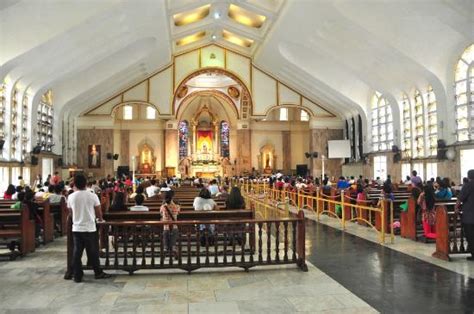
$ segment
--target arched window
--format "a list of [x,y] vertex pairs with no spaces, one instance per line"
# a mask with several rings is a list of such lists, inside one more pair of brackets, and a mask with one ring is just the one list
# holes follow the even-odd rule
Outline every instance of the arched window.
[[6,94],[5,96],[6,90],[6,86],[3,82],[0,86],[0,140],[4,140],[5,138],[5,129],[4,131],[5,125],[4,126],[5,121],[5,116],[4,116],[6,109]]
[[301,110],[300,115],[300,121],[309,121],[309,116],[308,112],[304,111],[306,110]]
[[187,157],[188,155],[187,149],[189,136],[189,126],[188,122],[185,120],[179,123],[179,158],[181,159]]
[[402,116],[403,126],[403,135],[402,147],[403,157],[408,158],[412,158],[412,131],[411,108],[408,96],[404,93],[402,100],[402,104],[401,104],[403,112]]
[[18,89],[14,88],[11,103],[11,114],[10,119],[11,123],[10,134],[11,145],[10,154],[11,154],[10,159],[14,160],[18,159],[19,139],[19,124],[18,122],[19,118],[19,114]]
[[420,92],[417,89],[414,94],[413,113],[413,120],[414,124],[413,129],[413,141],[414,145],[413,150],[413,157],[415,158],[420,157],[424,157],[425,153],[424,122],[424,108],[423,99]]
[[230,154],[229,149],[229,142],[230,133],[229,135],[230,130],[228,122],[224,121],[223,120],[220,124],[220,132],[221,152],[221,157],[228,158],[229,158]]
[[389,149],[393,144],[393,120],[392,111],[390,106],[387,100],[377,91],[372,98],[371,104],[372,138],[372,151],[384,151]]
[[437,106],[436,97],[431,86],[429,86],[426,93],[424,94],[425,112],[425,125],[426,143],[426,147],[425,156],[435,156],[437,153],[437,142],[438,138],[437,131]]
[[456,67],[455,74],[456,121],[457,137],[457,141],[466,141],[474,139],[474,135],[472,135],[474,131],[474,44],[471,44],[464,52],[458,62]]
[[29,127],[28,126],[28,121],[29,117],[28,115],[29,111],[29,107],[28,103],[29,99],[26,93],[27,92],[24,93],[22,104],[21,125],[21,160],[23,161],[25,160],[27,156],[29,140],[28,131]]
[[37,111],[38,117],[37,116],[38,124],[38,132],[37,130],[38,140],[37,145],[41,147],[41,150],[50,152],[52,150],[53,142],[53,110],[52,93],[49,89],[42,97]]

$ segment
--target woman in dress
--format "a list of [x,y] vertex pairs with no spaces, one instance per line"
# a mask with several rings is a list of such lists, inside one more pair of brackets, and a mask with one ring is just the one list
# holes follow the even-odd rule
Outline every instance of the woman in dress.
[[433,186],[430,182],[423,187],[423,192],[419,195],[417,203],[421,207],[422,213],[422,222],[424,233],[425,238],[429,238],[433,239],[436,238],[435,223],[435,191]]

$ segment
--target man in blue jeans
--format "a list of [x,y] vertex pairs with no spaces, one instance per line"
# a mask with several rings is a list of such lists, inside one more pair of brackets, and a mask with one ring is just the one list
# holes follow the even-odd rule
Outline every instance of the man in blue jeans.
[[469,181],[463,185],[456,206],[456,212],[460,209],[462,202],[462,212],[463,210],[462,218],[463,228],[466,239],[468,243],[468,250],[471,254],[471,256],[466,258],[471,261],[474,261],[474,169],[468,170],[468,177]]
[[111,276],[103,271],[100,266],[99,256],[98,235],[96,227],[96,217],[99,221],[103,221],[99,198],[94,194],[86,190],[87,180],[83,174],[77,174],[74,179],[75,192],[69,195],[67,203],[69,211],[72,217],[73,227],[72,225],[73,240],[74,244],[72,269],[75,282],[81,282],[84,274],[81,261],[84,249],[86,250],[89,264],[93,267],[96,279],[110,278]]

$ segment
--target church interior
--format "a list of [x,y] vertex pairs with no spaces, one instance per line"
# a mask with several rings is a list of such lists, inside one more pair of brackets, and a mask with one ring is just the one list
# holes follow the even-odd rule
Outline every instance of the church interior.
[[[0,258],[0,300],[0,313],[33,312],[167,312],[171,313],[326,312],[407,312],[466,313],[474,311],[474,266],[472,260],[474,235],[474,171],[474,115],[474,2],[470,0],[332,0],[40,0],[1,0],[0,9]],[[83,176],[100,203],[101,215],[96,213],[100,263],[112,278],[101,281],[86,278],[79,286],[62,278],[77,267],[71,256],[76,248],[74,206],[69,203],[76,175]],[[243,208],[198,212],[195,198],[201,197],[200,187],[210,190],[216,179],[220,194],[237,187],[242,194]],[[143,193],[150,212],[112,211],[118,193],[127,194],[124,206],[140,205],[134,196]],[[164,234],[172,224],[179,231],[176,267],[166,248]],[[177,217],[162,212],[168,187],[181,210]],[[445,188],[450,190],[450,197],[428,204],[426,195],[433,186],[436,194]],[[24,196],[15,213],[9,189]],[[52,194],[57,186],[63,199],[56,204],[41,193]],[[212,195],[218,207],[228,206],[228,201]],[[132,250],[133,266],[127,262],[127,250]],[[157,183],[157,196],[148,194]],[[30,201],[25,186],[35,193]],[[169,226],[161,222],[167,217],[172,220]],[[19,213],[28,210],[31,218]],[[338,142],[342,152],[334,152]]]

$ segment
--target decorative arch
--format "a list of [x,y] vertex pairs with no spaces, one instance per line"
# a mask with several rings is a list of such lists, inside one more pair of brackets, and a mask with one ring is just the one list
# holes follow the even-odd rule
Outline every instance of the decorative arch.
[[186,104],[191,101],[194,97],[203,95],[206,96],[214,96],[232,105],[231,107],[237,118],[239,118],[239,114],[238,109],[233,101],[229,96],[224,93],[220,91],[214,90],[199,90],[201,91],[196,91],[189,94],[184,97],[181,102],[182,105],[180,105],[176,113],[175,112],[175,117],[178,118],[182,113],[182,111]]
[[[239,84],[242,89],[241,98],[241,106],[240,115],[237,107],[237,116],[243,118],[247,118],[251,111],[253,104],[250,90],[239,76],[231,71],[216,67],[207,67],[195,71],[187,76],[176,86],[173,97],[172,104],[172,114],[177,117],[177,111],[176,104],[179,97],[178,95],[182,88],[184,88],[187,82],[193,78],[202,74],[210,73],[214,73],[227,76],[231,78]],[[221,92],[220,93],[227,97],[230,102],[235,105],[233,101],[228,96]],[[191,95],[184,96],[186,100],[186,97]],[[198,92],[204,92],[205,90]],[[184,98],[182,102],[184,102]]]

